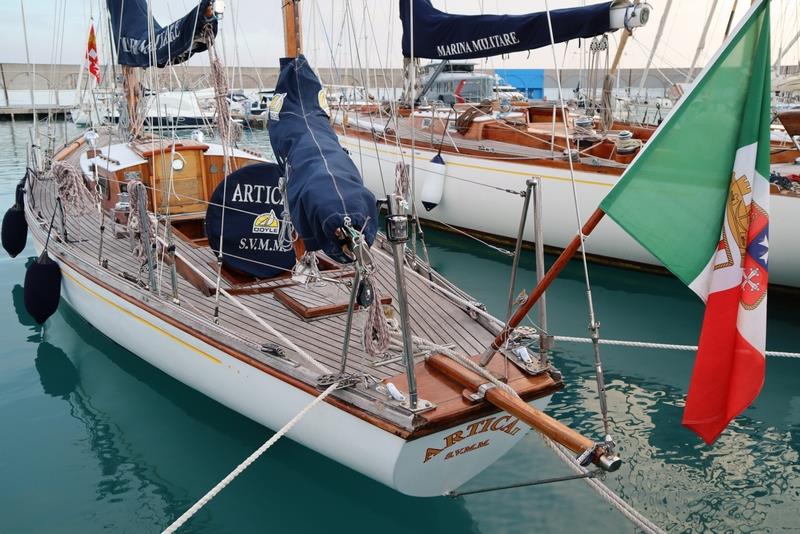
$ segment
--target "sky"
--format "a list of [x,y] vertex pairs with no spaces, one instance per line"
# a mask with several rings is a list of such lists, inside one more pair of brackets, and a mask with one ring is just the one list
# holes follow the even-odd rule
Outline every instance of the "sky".
[[[400,26],[397,14],[397,0],[302,0],[305,52],[313,64],[322,67],[331,66],[332,60],[341,68],[392,66],[401,66]],[[94,15],[102,55],[108,39],[99,14],[105,0],[0,0],[0,19],[5,21],[0,37],[0,63],[25,63],[29,55],[31,62],[77,64],[83,58],[90,16]],[[661,42],[656,48],[653,64],[655,68],[689,67],[697,48],[705,21],[712,17],[706,46],[698,63],[701,67],[722,43],[726,23],[735,3],[734,24],[745,14],[750,4],[749,0],[719,0],[715,13],[709,13],[713,0],[673,0]],[[258,66],[277,66],[283,46],[280,10],[281,0],[227,0],[227,10],[221,26],[222,50],[227,65]],[[434,0],[435,7],[454,13],[519,13],[544,9],[546,0]],[[621,68],[637,68],[645,65],[668,0],[648,0],[655,12],[647,27],[636,30],[626,49],[621,62]],[[782,43],[787,43],[800,28],[800,0],[772,0],[772,36],[774,57]],[[519,53],[503,58],[498,57],[486,60],[484,66],[490,68],[554,68],[553,52],[548,47],[529,53]],[[194,5],[193,0],[151,0],[156,19],[163,25],[183,15]],[[556,56],[559,66],[578,67],[585,57],[574,42],[556,47]],[[548,0],[551,9],[598,3],[594,0]],[[783,64],[798,64],[800,45],[798,41],[784,58]],[[620,31],[611,36],[611,58],[616,48]],[[190,60],[190,64],[205,64],[205,54]],[[343,16],[347,9],[353,15],[349,18]],[[27,55],[25,35],[23,29],[27,30]]]

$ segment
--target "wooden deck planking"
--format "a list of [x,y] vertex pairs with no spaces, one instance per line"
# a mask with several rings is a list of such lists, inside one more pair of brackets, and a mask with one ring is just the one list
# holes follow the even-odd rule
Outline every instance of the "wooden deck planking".
[[[222,278],[222,287],[232,291],[246,287],[245,292],[234,297],[301,349],[335,372],[339,370],[346,315],[341,313],[304,320],[275,298],[273,290],[278,287],[289,287],[292,293],[298,293],[287,278],[260,281],[251,285],[237,286]],[[458,352],[469,355],[479,354],[494,336],[459,306],[430,288],[429,282],[406,267],[406,278],[413,333],[438,344],[455,346]],[[264,342],[283,347],[287,357],[300,365],[307,366],[287,345],[227,299],[221,295],[219,325],[222,332],[213,327],[202,333],[221,343],[236,337],[251,348],[249,356],[267,366],[274,367],[275,357],[257,352]],[[496,411],[485,403],[465,407],[460,395],[460,389],[448,380],[427,371],[422,357],[417,357],[421,397],[442,405],[413,424],[414,429],[422,422],[422,434],[429,432],[443,421],[450,421],[481,411]],[[405,368],[401,361],[373,368],[374,361],[362,347],[363,315],[361,310],[354,321],[346,371],[392,381],[401,389],[405,387]],[[83,259],[89,266],[96,265],[100,237],[98,213],[92,209],[82,216],[67,216],[66,224],[71,239],[84,239],[79,243],[71,243],[70,251]],[[103,259],[108,260],[108,273],[117,274],[124,271],[136,276],[137,263],[132,257],[128,238],[114,238],[112,222],[106,219]],[[208,323],[212,321],[215,299],[206,296],[186,279],[178,275],[178,297],[185,312]],[[373,256],[377,269],[372,278],[376,295],[392,297],[391,305],[397,310],[397,297],[394,282],[393,258],[376,244]],[[212,280],[216,280],[215,253],[207,247],[197,247],[176,237],[177,253]],[[36,196],[47,222],[55,204],[55,183],[40,183]],[[338,294],[315,294],[313,290],[308,293],[299,292],[301,300],[310,305],[338,301]],[[163,289],[162,301],[171,305],[170,267],[164,265],[160,278]],[[543,393],[555,385],[551,382],[527,381],[520,386]],[[337,277],[353,272],[349,266],[323,272],[324,276]],[[67,158],[76,166],[81,150]],[[138,285],[120,277],[120,284]],[[502,364],[499,358],[492,365]],[[350,296],[344,290],[340,296]]]

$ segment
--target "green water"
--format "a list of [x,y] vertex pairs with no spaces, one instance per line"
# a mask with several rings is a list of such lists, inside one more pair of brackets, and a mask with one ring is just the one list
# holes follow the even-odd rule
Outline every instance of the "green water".
[[[24,312],[21,286],[32,246],[16,259],[0,258],[0,532],[159,532],[270,436],[271,432],[178,383],[107,339],[63,304],[42,329]],[[765,388],[753,406],[737,419],[712,448],[679,425],[693,358],[691,353],[605,347],[603,351],[613,432],[625,463],[620,471],[606,478],[607,484],[661,526],[673,532],[786,532],[800,530],[800,360],[768,359]],[[186,525],[185,532],[370,532],[392,533],[441,532],[633,532],[633,528],[580,481],[458,498],[415,499],[398,494],[286,439],[282,440]],[[703,307],[676,279],[591,265],[592,286],[604,337],[695,344]],[[499,314],[503,313],[510,264],[505,257],[464,238],[428,231],[433,266]],[[591,435],[600,435],[590,347],[560,344],[554,356],[568,387],[555,395],[547,412]],[[471,488],[568,474],[568,470],[530,434],[514,450],[467,485]],[[587,320],[581,265],[573,262],[548,294],[550,330],[559,335],[585,335]],[[29,123],[0,122],[0,208],[4,211],[12,202],[14,184],[23,174]],[[799,351],[797,295],[770,294],[769,349]],[[531,255],[524,257],[521,285],[534,279]],[[264,147],[266,133],[254,132],[246,141]]]

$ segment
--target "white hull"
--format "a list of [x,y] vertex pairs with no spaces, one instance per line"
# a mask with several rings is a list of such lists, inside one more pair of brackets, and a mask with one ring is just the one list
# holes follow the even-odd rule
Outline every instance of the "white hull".
[[[172,377],[245,416],[272,429],[279,429],[312,400],[312,395],[248,364],[130,302],[119,294],[92,280],[83,272],[64,261],[60,244],[51,241],[50,256],[60,264],[63,276],[62,297],[79,314],[108,337]],[[422,497],[441,495],[460,486],[508,452],[528,432],[529,427],[504,413],[477,418],[473,421],[411,441],[407,441],[330,404],[322,403],[309,413],[289,434],[292,439],[338,462],[405,494]],[[29,220],[37,252],[41,251],[44,234]],[[445,448],[445,437],[461,430],[461,439]],[[542,410],[549,401],[549,396],[533,403]],[[430,448],[444,450],[426,460],[426,454]],[[180,309],[171,316],[180,321]]]
[[[421,218],[511,239],[516,238],[523,201],[519,196],[499,189],[524,190],[526,179],[539,176],[542,185],[544,242],[548,246],[564,248],[578,232],[578,219],[575,212],[572,187],[568,170],[541,166],[494,161],[491,154],[483,157],[443,154],[447,164],[442,201],[431,212],[424,209],[417,195],[417,209]],[[797,233],[800,228],[800,198],[772,195],[770,211],[770,283],[800,288],[800,250]],[[394,191],[395,165],[401,160],[400,149],[393,145],[378,143],[374,142],[340,134],[340,143],[350,151],[351,157],[361,172],[368,187],[379,198],[386,198],[386,191]],[[656,265],[660,263],[612,221],[607,218],[601,222],[588,239],[586,248],[588,253],[614,259]],[[597,207],[620,177],[610,175],[575,172],[581,225]],[[442,166],[430,163],[436,152],[417,149],[415,156],[417,192],[421,191],[426,180],[441,172]],[[533,225],[528,223],[524,240],[534,241]],[[408,163],[411,157],[411,149],[403,149],[403,159]]]

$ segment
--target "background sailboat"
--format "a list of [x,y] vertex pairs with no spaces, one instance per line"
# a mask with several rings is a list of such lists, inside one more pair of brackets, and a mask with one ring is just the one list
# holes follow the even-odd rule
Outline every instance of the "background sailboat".
[[[581,213],[590,213],[617,182],[627,166],[653,133],[653,129],[615,122],[604,124],[582,110],[572,111],[564,119],[558,109],[517,106],[502,110],[498,104],[482,107],[467,103],[451,105],[428,101],[414,108],[413,113],[397,104],[389,104],[384,112],[348,111],[345,106],[333,112],[342,143],[351,153],[371,190],[378,195],[391,186],[393,161],[411,157],[413,144],[418,184],[416,204],[420,218],[443,228],[465,230],[473,235],[510,241],[516,237],[517,219],[507,215],[520,211],[519,195],[527,179],[534,176],[540,179],[545,202],[542,212],[545,244],[555,249],[564,249],[574,233],[574,200],[569,170],[573,167]],[[797,193],[783,191],[774,195],[772,246],[772,284],[800,287],[800,248],[793,245],[799,214]],[[616,227],[604,223],[599,226],[588,245],[589,254],[599,259],[636,267],[658,265],[656,259]],[[800,155],[794,148],[774,146],[773,163],[792,161]],[[423,2],[415,23],[422,27],[430,23],[424,16],[442,17],[438,11],[430,12],[430,2]],[[435,45],[420,49],[416,56],[440,59]],[[405,29],[409,30],[410,18],[409,2],[401,2],[405,6]],[[565,130],[576,144],[568,153]],[[529,227],[525,234],[525,241],[534,242],[533,229]],[[437,193],[431,198],[421,196],[426,189]],[[471,56],[489,55],[479,50]],[[405,43],[411,42],[406,30]],[[441,155],[444,165],[436,159]]]

